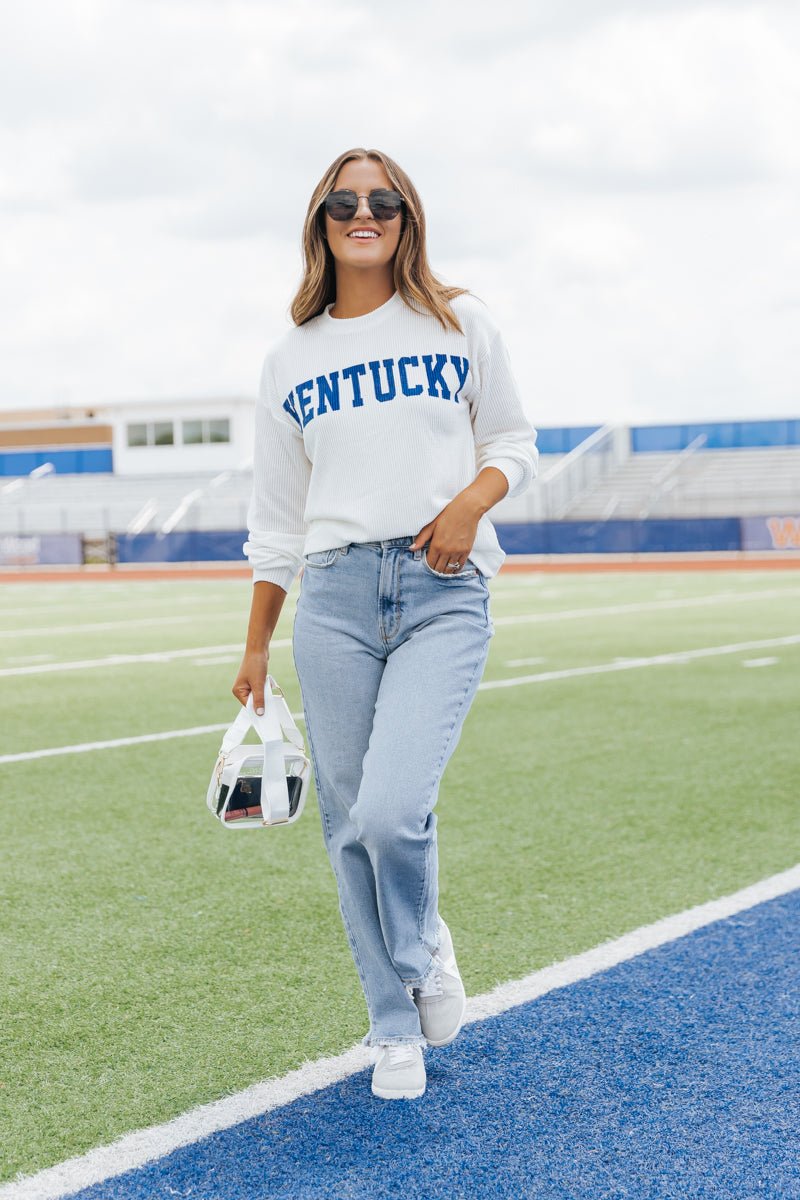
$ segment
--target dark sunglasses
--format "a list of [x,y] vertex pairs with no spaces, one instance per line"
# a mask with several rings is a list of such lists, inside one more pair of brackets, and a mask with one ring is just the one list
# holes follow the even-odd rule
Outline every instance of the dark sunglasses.
[[[402,211],[404,200],[398,191],[380,188],[372,190],[366,198],[373,218],[379,221],[393,221]],[[359,196],[349,188],[329,193],[324,202],[326,212],[334,221],[351,221],[357,213]]]

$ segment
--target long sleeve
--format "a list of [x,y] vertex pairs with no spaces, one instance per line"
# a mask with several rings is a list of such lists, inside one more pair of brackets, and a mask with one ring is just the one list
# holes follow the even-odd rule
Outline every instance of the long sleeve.
[[304,513],[312,466],[306,454],[301,431],[294,419],[281,408],[274,384],[268,356],[264,363],[256,406],[253,469],[253,489],[248,512],[249,537],[243,549],[253,569],[253,581],[273,582],[288,591],[303,564],[303,550],[306,532]]
[[537,474],[538,450],[536,446],[536,432],[524,413],[505,344],[500,333],[496,333],[487,351],[479,361],[477,369],[477,393],[472,402],[471,414],[476,450],[476,463],[478,471],[488,466],[496,467],[506,475],[509,485],[507,496],[516,496],[525,492]]

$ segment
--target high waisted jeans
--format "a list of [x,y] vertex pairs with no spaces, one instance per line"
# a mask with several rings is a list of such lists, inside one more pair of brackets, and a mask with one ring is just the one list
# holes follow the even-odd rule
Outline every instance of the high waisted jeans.
[[293,630],[293,651],[300,687],[326,846],[337,881],[342,916],[371,1019],[364,1044],[425,1043],[411,991],[435,968],[438,945],[438,867],[435,805],[443,769],[454,750],[485,665],[493,629],[486,579],[470,559],[459,573],[444,575],[432,571],[422,550],[409,551],[412,535],[378,542],[356,543],[306,556]]

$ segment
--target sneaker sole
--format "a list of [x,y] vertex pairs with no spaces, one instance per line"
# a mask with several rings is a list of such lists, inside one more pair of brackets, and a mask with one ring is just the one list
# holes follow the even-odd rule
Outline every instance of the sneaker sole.
[[376,1087],[374,1084],[371,1089],[373,1094],[377,1097],[388,1100],[399,1099],[413,1099],[421,1097],[425,1092],[426,1088],[424,1084],[421,1088],[397,1090],[393,1090]]

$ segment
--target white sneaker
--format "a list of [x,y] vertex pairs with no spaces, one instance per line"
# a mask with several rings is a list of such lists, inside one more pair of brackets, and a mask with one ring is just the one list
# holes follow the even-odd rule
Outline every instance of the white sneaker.
[[421,987],[413,989],[413,997],[419,1012],[422,1033],[430,1045],[438,1047],[446,1045],[453,1041],[461,1029],[466,1012],[466,994],[456,963],[451,935],[445,923],[440,919],[440,945],[437,955],[442,964],[440,969],[431,973]]
[[426,1074],[422,1046],[413,1044],[398,1044],[376,1047],[377,1055],[372,1077],[371,1089],[373,1094],[384,1099],[413,1099],[423,1095],[426,1087]]

